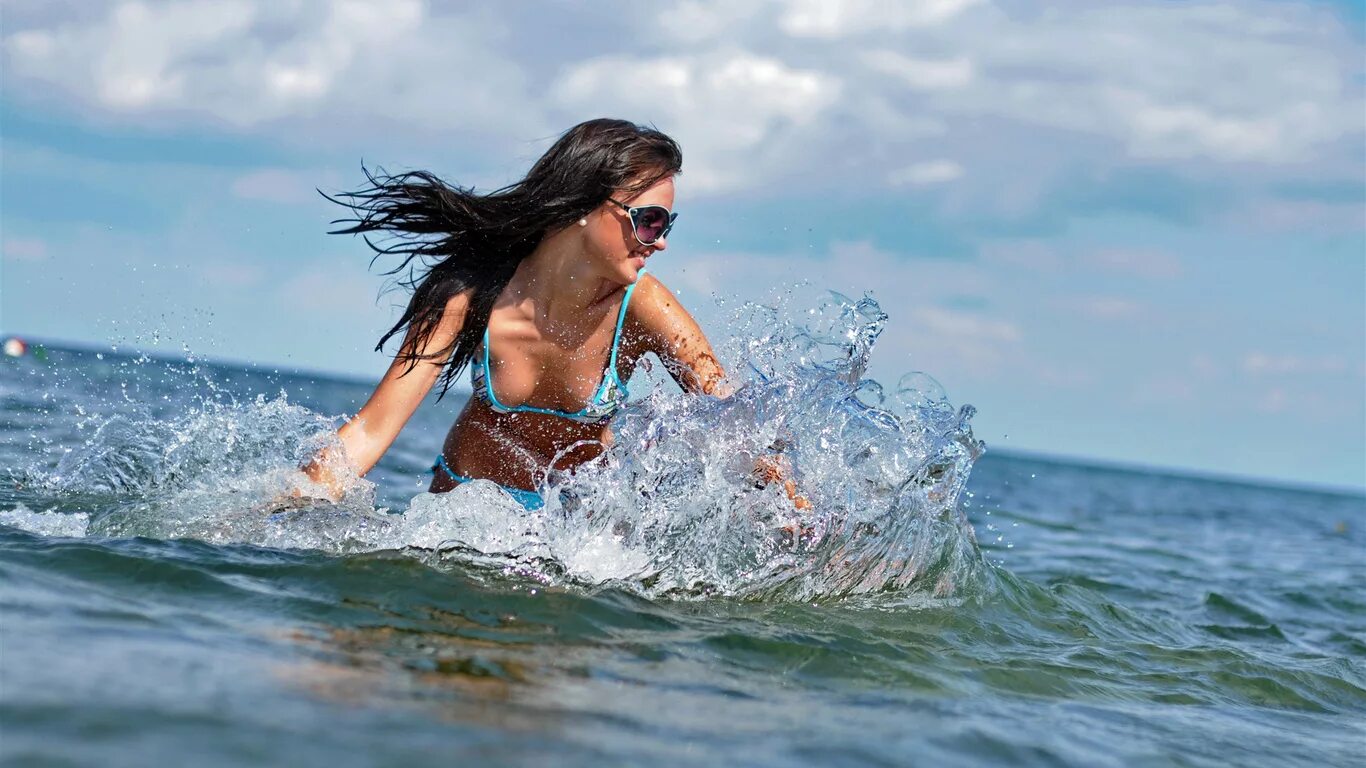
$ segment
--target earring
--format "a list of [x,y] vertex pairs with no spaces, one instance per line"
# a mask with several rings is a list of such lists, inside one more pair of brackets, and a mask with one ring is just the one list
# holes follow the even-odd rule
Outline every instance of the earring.
[[586,227],[588,222],[587,222],[586,218],[582,218],[578,221],[578,225],[582,227]]

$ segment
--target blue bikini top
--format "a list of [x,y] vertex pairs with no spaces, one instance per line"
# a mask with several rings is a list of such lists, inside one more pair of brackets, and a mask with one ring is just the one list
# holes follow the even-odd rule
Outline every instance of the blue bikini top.
[[[525,405],[509,406],[498,401],[491,382],[490,369],[490,350],[489,331],[485,330],[482,355],[477,354],[471,363],[471,382],[474,396],[488,404],[491,409],[498,413],[510,413],[529,412],[556,416],[585,424],[604,424],[625,404],[628,394],[626,384],[619,377],[617,371],[618,348],[629,302],[633,291],[639,281],[638,277],[637,282],[627,287],[621,304],[613,337],[610,355],[600,384],[592,397],[582,410],[573,413]],[[645,271],[641,270],[639,277],[644,275]]]

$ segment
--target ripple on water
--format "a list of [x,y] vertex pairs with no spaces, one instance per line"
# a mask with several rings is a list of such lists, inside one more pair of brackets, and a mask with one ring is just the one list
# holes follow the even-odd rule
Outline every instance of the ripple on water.
[[[251,381],[254,391],[205,384],[206,369],[162,372],[156,362],[64,361],[35,387],[28,369],[0,368],[0,602],[6,722],[18,723],[0,749],[90,763],[124,754],[145,763],[149,753],[251,756],[238,762],[420,764],[465,757],[578,764],[796,764],[936,762],[1073,764],[1355,764],[1366,705],[1366,606],[1358,527],[1333,528],[1361,513],[1361,499],[980,455],[968,417],[921,375],[882,390],[862,374],[881,322],[875,304],[834,298],[812,323],[783,325],[781,309],[748,307],[724,355],[738,373],[739,393],[728,401],[680,397],[646,370],[607,459],[571,477],[552,475],[548,510],[530,515],[483,482],[438,497],[419,493],[419,470],[453,417],[449,401],[419,414],[385,463],[341,503],[264,509],[301,459],[327,440],[337,421],[319,414],[355,411],[369,385],[287,381],[216,368],[213,381]],[[817,513],[796,518],[777,489],[754,489],[746,464],[778,443]],[[964,511],[989,534],[986,563]],[[970,471],[981,507],[963,491]]]

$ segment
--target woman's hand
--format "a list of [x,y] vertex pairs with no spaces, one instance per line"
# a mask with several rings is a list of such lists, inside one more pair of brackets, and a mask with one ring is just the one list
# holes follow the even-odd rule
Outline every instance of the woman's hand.
[[[295,497],[324,498],[333,502],[340,501],[351,483],[358,476],[348,459],[344,441],[341,450],[330,448],[325,449],[308,464],[301,469],[301,473],[307,480],[306,487],[295,486],[290,493]],[[342,467],[338,466],[339,462],[348,466]]]
[[325,501],[335,503],[340,501],[345,493],[345,483],[339,480],[321,464],[321,457],[296,473],[292,473],[287,481],[287,488],[277,493],[268,501],[255,509],[268,514],[309,506],[315,503]]
[[797,493],[795,481],[791,480],[786,480],[783,488],[797,510],[806,511],[814,508],[812,503],[803,495]]
[[287,473],[283,480],[284,488],[257,509],[269,513],[309,506],[314,503],[325,501],[335,503],[339,502],[359,477],[349,460],[344,444],[324,448],[307,464],[295,471]]
[[795,509],[802,511],[811,510],[814,506],[805,496],[799,493],[795,481],[787,477],[791,472],[790,468],[780,454],[770,454],[757,459],[753,473],[757,483],[764,487],[775,482],[780,483]]
[[449,299],[436,327],[421,345],[411,329],[378,386],[358,413],[337,430],[338,443],[324,449],[301,470],[307,480],[273,499],[270,505],[299,506],[303,499],[324,499],[338,503],[359,477],[363,476],[378,462],[438,379],[447,361],[435,352],[453,347],[463,325],[469,299],[467,291]]

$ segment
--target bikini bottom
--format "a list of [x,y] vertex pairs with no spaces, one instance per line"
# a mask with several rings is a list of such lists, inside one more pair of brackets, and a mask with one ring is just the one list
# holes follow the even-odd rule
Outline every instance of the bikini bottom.
[[[505,493],[529,511],[535,511],[545,507],[545,500],[540,492],[496,484]],[[455,473],[450,469],[443,456],[439,454],[430,471],[435,474],[438,470],[443,472],[452,480],[459,484],[471,482],[475,479]]]

